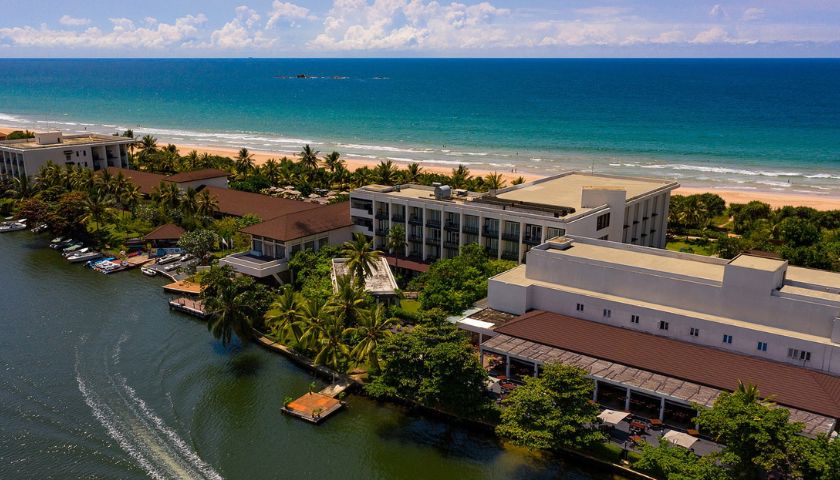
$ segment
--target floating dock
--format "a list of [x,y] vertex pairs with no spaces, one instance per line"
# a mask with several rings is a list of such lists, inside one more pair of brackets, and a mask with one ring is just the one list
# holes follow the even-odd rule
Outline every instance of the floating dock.
[[200,300],[184,297],[176,298],[169,301],[169,305],[170,309],[179,311],[203,319],[209,315],[204,308],[203,302]]
[[344,406],[342,402],[330,396],[320,393],[312,393],[310,392],[287,404],[282,409],[283,412],[317,425]]
[[195,295],[200,294],[202,289],[200,284],[184,280],[180,280],[163,286],[164,291],[176,293],[187,294]]

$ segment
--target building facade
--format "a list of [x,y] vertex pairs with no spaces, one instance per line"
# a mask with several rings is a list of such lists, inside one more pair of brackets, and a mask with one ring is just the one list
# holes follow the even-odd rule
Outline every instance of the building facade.
[[488,295],[490,308],[519,315],[532,310],[540,310],[611,325],[828,373],[840,376],[840,274],[789,266],[784,260],[746,255],[730,260],[700,256],[579,237],[551,239],[529,251],[527,266],[520,266],[490,279]]
[[49,163],[61,166],[65,165],[76,166],[97,170],[109,167],[129,168],[128,148],[135,142],[129,138],[94,134],[66,135],[60,132],[35,133],[35,138],[0,141],[0,175],[35,176],[41,168]]
[[665,247],[668,210],[671,191],[679,186],[676,182],[575,173],[566,173],[482,194],[452,189],[444,184],[432,187],[409,184],[392,187],[373,185],[351,191],[351,217],[356,230],[374,239],[376,248],[385,249],[388,232],[397,224],[405,229],[404,256],[426,262],[456,256],[464,244],[477,243],[483,246],[491,257],[522,262],[529,249],[551,238],[568,234],[655,247]]

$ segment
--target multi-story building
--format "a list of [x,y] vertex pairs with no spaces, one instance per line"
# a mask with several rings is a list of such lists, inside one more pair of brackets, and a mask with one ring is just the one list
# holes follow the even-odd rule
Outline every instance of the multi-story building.
[[413,184],[394,186],[371,185],[351,191],[351,214],[356,231],[373,238],[377,248],[385,248],[387,234],[394,225],[403,225],[405,232],[405,256],[424,261],[455,257],[463,245],[477,243],[484,246],[490,256],[520,262],[531,248],[551,238],[568,234],[654,247],[665,247],[670,193],[680,185],[670,181],[618,177],[580,173],[566,173],[486,193],[453,190],[447,185],[423,186]]
[[522,315],[531,310],[541,310],[616,326],[783,363],[792,364],[840,376],[840,274],[791,266],[784,260],[743,254],[731,260],[661,250],[577,237],[554,239],[529,251],[527,266],[520,266],[490,279],[488,296],[491,309]]
[[60,132],[36,133],[34,138],[0,141],[0,175],[35,176],[39,169],[50,162],[57,165],[77,165],[95,170],[111,167],[129,168],[128,148],[135,141],[129,138],[94,134],[66,135]]

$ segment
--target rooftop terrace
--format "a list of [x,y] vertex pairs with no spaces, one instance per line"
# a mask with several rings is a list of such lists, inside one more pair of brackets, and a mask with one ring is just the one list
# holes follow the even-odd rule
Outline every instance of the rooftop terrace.
[[119,143],[129,144],[135,141],[129,138],[94,134],[83,134],[81,135],[62,135],[60,143],[39,144],[36,138],[10,140],[0,141],[0,147],[12,148],[22,150],[27,150],[65,148],[69,146],[94,145],[101,145]]

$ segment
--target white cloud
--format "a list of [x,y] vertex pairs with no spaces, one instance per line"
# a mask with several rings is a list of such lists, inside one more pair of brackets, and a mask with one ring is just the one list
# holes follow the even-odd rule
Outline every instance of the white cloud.
[[289,2],[282,2],[278,0],[274,0],[272,4],[272,8],[269,14],[269,18],[266,24],[266,28],[270,28],[280,21],[285,20],[293,23],[296,20],[314,20],[318,17],[311,15],[309,9]]
[[59,20],[59,24],[67,26],[84,26],[89,24],[92,20],[85,18],[79,18],[73,17],[69,15],[63,15]]
[[96,27],[90,27],[81,32],[73,30],[53,30],[42,24],[39,28],[29,26],[0,28],[0,41],[6,40],[18,47],[40,47],[53,48],[58,47],[77,48],[112,49],[129,48],[133,49],[140,48],[158,49],[166,47],[177,46],[196,38],[199,32],[198,27],[208,19],[202,14],[179,17],[173,24],[159,23],[154,28],[136,27],[131,19],[121,18],[111,19],[113,27],[109,32]]
[[715,4],[709,11],[709,16],[715,19],[724,19],[729,17],[725,9],[719,4]]
[[244,5],[235,8],[235,18],[228,22],[222,27],[212,32],[210,39],[210,45],[203,43],[194,45],[198,47],[208,47],[212,46],[225,49],[267,48],[274,44],[275,39],[266,36],[259,28],[260,15],[252,9]]
[[598,16],[616,16],[630,11],[630,9],[621,7],[607,6],[603,6],[599,7],[592,7],[576,9],[574,11],[579,14],[585,15]]
[[742,19],[745,21],[752,21],[757,20],[763,18],[765,14],[765,10],[761,8],[752,7],[747,9],[743,12]]

